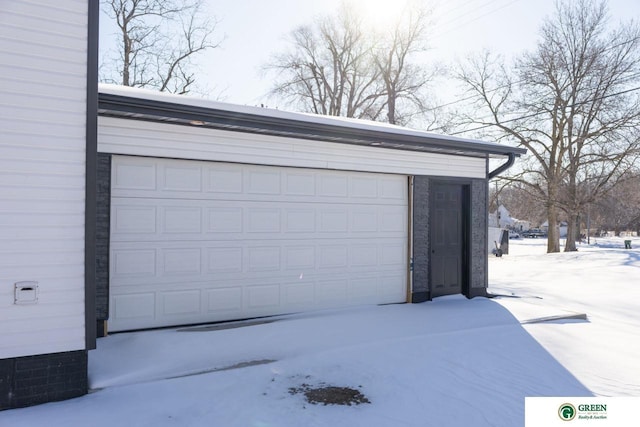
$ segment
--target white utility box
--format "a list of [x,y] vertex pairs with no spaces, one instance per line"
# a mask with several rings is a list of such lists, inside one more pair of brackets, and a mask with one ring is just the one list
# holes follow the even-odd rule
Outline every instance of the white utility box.
[[38,282],[34,281],[23,281],[14,283],[14,304],[18,305],[29,304],[34,304],[38,302]]

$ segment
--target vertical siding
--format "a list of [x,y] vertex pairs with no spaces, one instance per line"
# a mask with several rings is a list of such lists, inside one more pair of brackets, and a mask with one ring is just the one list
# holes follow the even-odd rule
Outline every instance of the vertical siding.
[[[3,2],[0,11],[0,140],[0,359],[4,358],[85,349],[84,311],[84,235],[86,84],[87,56],[87,2],[83,0],[21,0]],[[39,303],[31,305],[14,305],[13,283],[28,280],[39,281]]]

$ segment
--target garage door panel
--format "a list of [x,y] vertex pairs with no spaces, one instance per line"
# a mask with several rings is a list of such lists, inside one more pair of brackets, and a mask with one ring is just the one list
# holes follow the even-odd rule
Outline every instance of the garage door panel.
[[160,191],[164,193],[171,192],[202,192],[203,187],[202,182],[202,169],[199,165],[182,162],[178,165],[172,166],[165,164],[160,167],[159,170],[162,177],[161,181]]
[[174,206],[165,206],[160,208],[161,219],[160,224],[160,234],[174,234],[187,233],[202,234],[202,211],[201,207],[190,207],[184,206],[180,207]]
[[395,297],[400,297],[406,294],[406,282],[402,278],[397,275],[388,273],[383,273],[378,276],[377,285],[377,291],[380,298],[381,298],[381,302],[387,300],[386,296],[390,296],[392,300]]
[[247,233],[273,233],[280,234],[282,228],[281,225],[281,210],[278,208],[254,207],[249,207],[244,210],[246,210],[245,219],[246,217],[245,229]]
[[155,206],[121,205],[116,204],[112,208],[112,216],[111,229],[114,234],[122,234],[130,236],[136,234],[155,234],[157,230],[156,228],[157,222],[156,220],[157,210]]
[[199,315],[201,311],[201,307],[200,305],[202,300],[200,290],[188,290],[186,291],[178,291],[162,292],[158,293],[159,301],[159,312],[162,317],[171,316],[190,316]]
[[314,308],[315,300],[315,289],[314,282],[300,277],[299,280],[288,283],[283,283],[281,287],[282,302],[286,307],[290,307],[294,310],[300,310],[306,308]]
[[350,231],[353,233],[374,233],[379,230],[378,217],[378,212],[375,206],[361,207],[354,208],[350,217]]
[[312,208],[307,208],[305,209],[293,207],[285,208],[284,216],[285,220],[284,231],[289,234],[294,233],[315,233],[316,229],[316,210]]
[[111,276],[118,279],[112,286],[118,286],[133,281],[137,283],[153,278],[154,283],[173,281],[176,275],[189,280],[214,280],[224,277],[248,278],[260,275],[264,272],[271,272],[270,276],[285,277],[302,274],[309,275],[340,271],[359,273],[375,267],[376,271],[398,271],[406,266],[406,248],[404,239],[388,238],[381,241],[374,239],[319,239],[315,241],[301,240],[274,241],[268,246],[263,240],[237,241],[229,240],[213,242],[207,241],[145,242],[146,249],[138,248],[139,242],[122,242],[111,244]]
[[379,279],[377,275],[374,276],[370,274],[363,274],[362,276],[350,279],[349,294],[349,301],[353,303],[379,303],[385,301],[381,297],[378,282]]
[[246,286],[246,300],[247,308],[250,312],[256,310],[272,309],[276,311],[280,308],[280,288],[279,284],[272,284],[268,285],[264,285]]
[[345,200],[348,196],[348,177],[342,175],[327,173],[318,175],[318,195],[322,197],[327,197],[341,199]]
[[156,296],[155,292],[150,292],[146,293],[138,293],[117,295],[111,298],[112,308],[112,315],[120,321],[128,321],[132,319],[136,319],[143,322],[152,322],[155,318],[156,309],[155,304],[155,300]]
[[204,291],[206,304],[205,309],[207,313],[221,314],[230,313],[241,313],[243,308],[242,287],[224,287],[217,289],[208,289]]
[[216,275],[222,273],[231,273],[235,274],[243,271],[243,247],[224,246],[214,248],[210,247],[205,248],[207,256],[206,260],[207,262],[205,269],[206,273]]
[[160,255],[160,262],[161,270],[160,274],[164,276],[200,276],[202,272],[201,249],[199,248],[166,248],[161,250]]
[[252,165],[242,165],[184,160],[162,160],[171,162],[172,166],[166,166],[153,158],[114,156],[117,160],[112,169],[112,192],[117,192],[120,197],[205,200],[251,200],[269,202],[339,203],[366,203],[375,200],[374,204],[402,204],[406,200],[407,182],[398,175],[387,175],[362,172],[352,173],[330,170],[310,170]]
[[147,279],[156,276],[156,249],[146,249],[136,248],[134,249],[113,250],[111,253],[110,265],[111,269],[110,275],[115,278],[124,279],[134,277]]
[[245,257],[246,269],[247,272],[276,272],[281,270],[281,256],[280,252],[281,248],[278,246],[251,246],[247,248]]
[[340,235],[344,235],[348,233],[348,209],[345,205],[340,207],[328,208],[321,208],[319,211],[319,216],[318,231],[321,233],[337,233]]
[[316,259],[317,259],[315,246],[307,245],[291,245],[283,248],[283,269],[286,271],[306,271],[315,270],[316,266]]
[[351,176],[349,184],[349,193],[351,198],[355,198],[376,199],[378,196],[378,179],[371,179],[365,176],[363,177]]
[[363,267],[367,268],[374,267],[379,264],[378,253],[378,246],[370,244],[354,244],[349,247],[349,265],[355,267]]
[[245,194],[254,195],[281,195],[281,173],[280,169],[274,168],[252,168],[245,171],[246,180],[245,181]]
[[243,190],[243,175],[242,171],[234,165],[219,164],[216,168],[205,168],[206,183],[205,192],[220,195],[217,197],[223,197],[229,194],[242,194]]
[[204,229],[205,233],[221,233],[225,234],[232,233],[241,233],[243,229],[243,209],[236,207],[208,207],[210,208],[205,208],[206,228]]
[[286,171],[284,177],[285,183],[284,188],[286,196],[302,196],[307,197],[316,195],[316,176],[313,172],[297,171]]
[[400,242],[395,243],[390,243],[381,247],[381,257],[379,263],[384,266],[399,266],[406,265],[407,259],[405,252],[406,252],[406,246]]
[[157,166],[156,162],[148,161],[142,161],[136,158],[129,158],[121,157],[118,162],[114,163],[112,170],[112,191],[118,191],[123,192],[128,190],[135,192],[142,190],[146,195],[150,192],[154,193],[157,188],[156,181],[157,174],[156,170]]
[[322,204],[279,203],[278,208],[268,207],[263,203],[243,202],[244,207],[238,207],[238,202],[227,202],[183,200],[180,205],[174,200],[146,199],[126,199],[114,199],[112,206],[112,218],[111,241],[115,242],[128,241],[203,240],[268,238],[273,239],[361,238],[371,234],[378,238],[406,238],[407,226],[406,207],[343,205],[336,207],[326,207]]
[[119,174],[118,185],[112,188],[110,288],[110,326],[113,331],[226,320],[356,304],[400,302],[405,301],[407,261],[407,177],[336,171],[299,169],[113,156],[112,180]]
[[408,219],[406,213],[406,209],[395,207],[384,207],[380,209],[380,216],[379,231],[389,233],[404,233],[407,228],[407,223]]
[[[180,289],[185,283],[168,283],[173,291],[159,291],[151,286],[149,292],[140,292],[140,289],[126,289],[127,293],[116,290],[118,294],[111,297],[113,322],[118,330],[166,326],[180,324],[200,323],[249,317],[289,313],[307,309],[321,309],[351,305],[402,302],[404,295],[404,280],[396,275],[388,275],[380,277],[364,276],[355,279],[339,274],[334,274],[314,278],[306,276],[302,279],[296,278],[292,280],[279,282],[256,278],[240,282],[229,280],[219,287],[212,288],[208,282],[191,283],[192,286],[201,286],[197,289]],[[118,326],[124,323],[126,327]]]
[[316,283],[316,297],[319,308],[330,307],[338,307],[347,305],[349,301],[347,298],[348,294],[349,282],[347,278],[337,278],[330,280],[318,280]]
[[390,203],[395,203],[406,199],[406,183],[396,179],[395,180],[396,176],[380,175],[379,180],[380,195],[379,199],[386,201]]
[[319,245],[318,268],[320,270],[326,270],[343,269],[349,266],[348,257],[348,244],[332,244],[330,245]]

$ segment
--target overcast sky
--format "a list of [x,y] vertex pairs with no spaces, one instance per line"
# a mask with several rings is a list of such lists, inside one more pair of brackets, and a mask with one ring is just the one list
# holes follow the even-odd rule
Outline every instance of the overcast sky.
[[[274,101],[267,99],[266,95],[270,88],[269,76],[261,74],[261,66],[265,64],[272,54],[283,49],[286,34],[296,27],[313,21],[314,17],[330,13],[336,9],[341,0],[205,0],[209,11],[219,19],[218,34],[225,37],[221,47],[210,51],[200,58],[201,73],[198,78],[203,85],[213,89],[211,97],[228,102],[246,105],[258,105],[263,103],[273,107]],[[433,10],[433,25],[428,35],[430,48],[424,60],[449,64],[471,52],[476,52],[486,48],[509,57],[534,47],[538,36],[538,29],[544,17],[553,14],[555,0],[430,0]],[[633,18],[640,21],[640,0],[608,0],[612,23]],[[368,19],[380,20],[389,13],[389,7],[405,0],[352,0],[367,5]],[[106,15],[101,13],[101,51],[111,49],[114,29]],[[451,88],[435,92],[441,102],[451,102]]]

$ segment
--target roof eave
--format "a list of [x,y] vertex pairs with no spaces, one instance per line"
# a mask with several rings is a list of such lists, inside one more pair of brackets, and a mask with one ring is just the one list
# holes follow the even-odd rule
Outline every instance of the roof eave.
[[497,155],[522,155],[526,150],[507,146],[462,140],[442,139],[428,135],[414,135],[342,125],[321,123],[218,109],[105,93],[99,93],[99,115],[182,125],[278,136],[294,137],[298,138],[412,151],[431,152],[477,157]]

